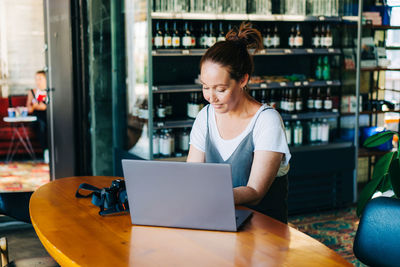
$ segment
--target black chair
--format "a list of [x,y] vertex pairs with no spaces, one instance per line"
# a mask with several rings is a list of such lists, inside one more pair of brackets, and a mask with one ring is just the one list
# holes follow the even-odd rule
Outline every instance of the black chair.
[[363,263],[370,266],[400,266],[400,200],[386,197],[380,197],[371,200],[366,206],[362,215],[360,221],[355,238],[353,248],[355,256]]

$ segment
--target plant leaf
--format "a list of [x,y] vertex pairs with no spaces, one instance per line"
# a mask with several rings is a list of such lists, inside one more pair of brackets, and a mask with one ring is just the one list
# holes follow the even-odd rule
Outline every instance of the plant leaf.
[[367,203],[371,198],[372,196],[376,191],[380,183],[381,183],[385,176],[382,176],[371,180],[364,188],[360,194],[357,205],[357,209],[356,211],[358,218],[361,215]]
[[381,132],[373,135],[367,138],[364,143],[363,146],[366,147],[375,147],[385,143],[391,139],[392,139],[394,134],[396,134],[396,132],[392,131],[384,131],[386,132]]
[[382,182],[378,188],[376,189],[381,192],[382,192],[382,193],[387,191],[391,189],[392,189],[392,185],[391,181],[390,172],[389,175],[388,175],[384,177]]
[[393,157],[396,152],[389,152],[387,153],[381,157],[375,165],[373,172],[372,179],[373,180],[378,177],[381,177],[385,175],[389,172],[389,168]]
[[397,155],[394,155],[390,167],[389,171],[392,185],[392,188],[394,192],[397,197],[400,197],[400,161],[398,158],[399,151],[396,152]]

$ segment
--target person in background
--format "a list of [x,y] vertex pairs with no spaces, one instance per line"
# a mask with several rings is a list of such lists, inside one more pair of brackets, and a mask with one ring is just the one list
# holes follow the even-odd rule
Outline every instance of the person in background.
[[36,134],[44,151],[44,159],[47,164],[48,162],[47,135],[47,117],[46,113],[47,107],[46,100],[47,102],[47,92],[46,90],[47,86],[46,73],[43,71],[37,71],[35,77],[35,81],[36,87],[30,90],[28,94],[26,106],[27,106],[29,114],[37,117],[37,121],[36,121],[34,126]]
[[287,224],[287,209],[288,177],[290,154],[281,117],[276,110],[267,105],[263,105],[251,97],[248,92],[247,84],[254,68],[253,61],[247,49],[253,49],[257,50],[262,48],[262,40],[260,32],[247,24],[242,23],[239,29],[232,29],[226,36],[226,41],[218,42],[206,51],[200,62],[200,78],[202,85],[203,97],[210,103],[200,111],[195,120],[190,136],[190,148],[187,161],[192,162],[226,163],[231,165],[234,199],[235,205],[245,205]]

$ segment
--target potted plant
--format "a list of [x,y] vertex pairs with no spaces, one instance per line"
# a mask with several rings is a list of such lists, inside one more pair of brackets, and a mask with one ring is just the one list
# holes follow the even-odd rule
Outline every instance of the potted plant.
[[[357,206],[357,216],[361,215],[368,201],[375,196],[383,195],[398,198],[400,198],[400,154],[398,147],[387,153],[380,158],[375,165],[373,172],[371,181],[367,184],[360,194]],[[367,138],[364,143],[364,147],[371,148],[376,147],[385,143],[392,139],[395,134],[398,138],[400,133],[393,131],[385,131],[373,135]]]

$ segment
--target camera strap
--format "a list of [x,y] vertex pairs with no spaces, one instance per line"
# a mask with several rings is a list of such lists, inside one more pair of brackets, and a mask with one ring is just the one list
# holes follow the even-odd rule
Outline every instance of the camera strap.
[[[127,198],[126,190],[123,183],[122,188],[103,188],[101,189],[92,185],[85,183],[81,183],[78,188],[75,196],[78,198],[87,198],[92,197],[91,203],[100,208],[99,214],[103,216],[123,212],[128,212],[129,210]],[[80,193],[81,190],[90,191],[90,193],[85,195]]]

